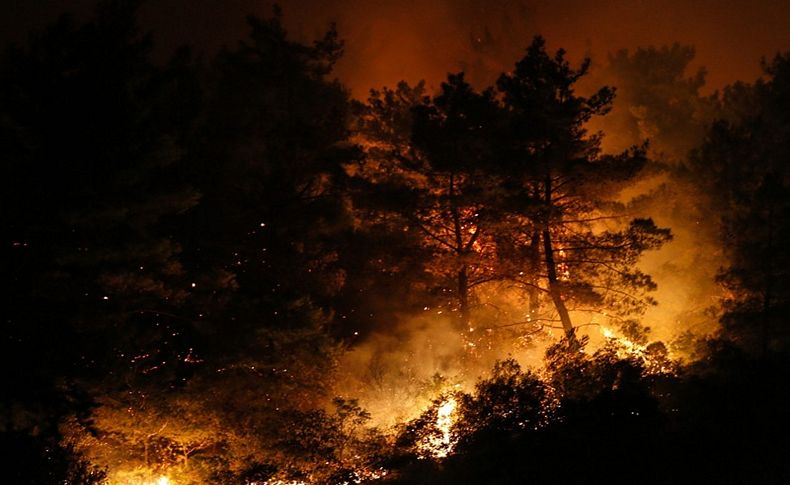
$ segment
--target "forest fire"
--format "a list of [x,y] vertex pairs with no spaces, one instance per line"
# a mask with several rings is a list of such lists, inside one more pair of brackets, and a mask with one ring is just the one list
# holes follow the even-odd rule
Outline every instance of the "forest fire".
[[453,446],[451,434],[451,430],[454,420],[457,402],[453,396],[449,395],[442,398],[440,404],[436,409],[436,419],[434,425],[439,434],[426,436],[420,444],[420,449],[429,456],[435,458],[443,458],[447,456],[452,452]]
[[[514,21],[541,17],[525,2],[379,2],[341,18],[368,18],[364,25],[329,24],[315,40],[304,37],[327,11],[314,0],[293,0],[311,7],[291,18],[276,6],[266,17],[248,16],[245,40],[208,52],[166,49],[145,26],[160,2],[97,0],[96,14],[63,18],[0,52],[0,225],[0,269],[6,281],[1,349],[4,395],[0,401],[0,442],[11,465],[5,471],[7,483],[105,485],[276,485],[572,483],[790,483],[790,465],[780,444],[790,433],[790,391],[782,384],[790,372],[790,52],[764,59],[761,79],[741,81],[712,94],[692,46],[666,43],[604,53],[561,49],[556,38],[530,35],[539,26]],[[398,71],[427,79],[416,83],[393,78],[363,97],[365,74],[349,82],[348,73],[393,64],[413,29],[424,29],[432,51]],[[470,54],[439,83],[435,73],[449,70],[438,57],[449,43]],[[385,48],[359,39],[360,31],[396,32]],[[575,1],[556,18],[572,23],[592,8]],[[457,32],[460,18],[473,21],[463,35],[444,39],[439,33]],[[417,18],[418,11],[440,12],[441,23]],[[190,13],[202,15],[210,2],[190,2]],[[409,11],[382,21],[369,13]],[[646,12],[648,1],[628,8]]]
[[171,482],[169,478],[165,476],[160,476],[159,478],[154,481],[147,482],[143,482],[143,483],[139,485],[177,485],[173,482]]
[[156,473],[151,470],[146,470],[138,468],[130,470],[121,469],[110,472],[102,485],[180,485],[177,481],[172,480],[169,476],[160,473]]
[[610,329],[601,325],[600,329],[603,336],[607,339],[615,341],[624,347],[627,352],[631,353],[644,352],[644,347],[636,344],[629,339],[623,337],[619,337]]

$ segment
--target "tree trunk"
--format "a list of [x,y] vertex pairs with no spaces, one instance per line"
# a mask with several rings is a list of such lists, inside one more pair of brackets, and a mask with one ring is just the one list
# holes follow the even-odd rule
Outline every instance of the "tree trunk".
[[528,287],[529,307],[529,321],[535,321],[538,317],[540,308],[538,284],[539,286],[540,257],[541,253],[540,248],[540,231],[536,230],[532,234],[530,244],[530,282],[532,286]]
[[[469,290],[468,269],[466,264],[462,264],[457,276],[457,295],[459,306],[459,323],[462,330],[468,330],[470,327]],[[455,241],[455,252],[459,258],[464,258],[467,252],[464,242],[461,220],[455,197],[455,177],[452,172],[449,177],[449,191]]]
[[559,315],[566,337],[573,348],[577,345],[574,327],[570,318],[569,313],[562,297],[561,286],[557,276],[556,262],[555,262],[550,230],[551,215],[549,212],[552,207],[552,190],[550,178],[547,178],[545,184],[544,201],[546,205],[546,211],[543,232],[544,253],[549,290],[554,305]]
[[470,327],[470,323],[471,319],[469,305],[469,292],[467,267],[464,265],[458,273],[458,298],[459,302],[460,324],[464,330],[468,330]]
[[556,266],[553,254],[553,250],[549,231],[546,229],[543,234],[544,238],[544,248],[549,289],[550,294],[555,307],[560,317],[561,322],[567,338],[571,343],[575,343],[575,331],[566,306],[562,298],[560,285],[557,277]]
[[769,346],[769,334],[768,325],[770,320],[772,292],[773,292],[773,260],[772,262],[774,233],[773,230],[773,215],[774,217],[773,205],[770,204],[768,214],[768,224],[767,250],[768,257],[766,261],[764,258],[764,269],[765,281],[764,286],[762,312],[760,328],[760,357],[765,358],[767,354]]

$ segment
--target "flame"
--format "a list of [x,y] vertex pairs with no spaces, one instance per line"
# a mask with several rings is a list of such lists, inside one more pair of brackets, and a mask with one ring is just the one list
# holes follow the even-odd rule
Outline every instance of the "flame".
[[647,346],[635,342],[625,337],[619,337],[610,329],[601,325],[600,328],[602,334],[607,340],[611,340],[619,344],[620,348],[617,353],[619,357],[630,357],[640,359],[645,365],[645,372],[649,374],[663,374],[672,373],[676,371],[668,361],[658,358],[650,353]]
[[646,351],[646,347],[636,343],[625,337],[619,337],[609,328],[602,326],[600,328],[603,336],[607,339],[613,340],[620,344],[625,349],[625,353],[642,357],[642,354]]
[[117,474],[116,479],[111,479],[107,484],[114,484],[145,485],[175,485],[176,482],[172,481],[169,476],[161,475],[157,478],[151,478],[137,479],[121,478],[127,473],[121,472]]
[[116,470],[111,473],[106,482],[101,483],[108,485],[176,485],[177,482],[167,475],[159,474],[156,471],[146,467],[131,468]]
[[458,403],[453,396],[447,396],[442,402],[437,409],[437,416],[434,424],[440,435],[433,434],[427,437],[421,444],[420,449],[427,454],[435,458],[445,458],[452,450],[453,446],[451,434],[451,429],[455,419],[455,412]]

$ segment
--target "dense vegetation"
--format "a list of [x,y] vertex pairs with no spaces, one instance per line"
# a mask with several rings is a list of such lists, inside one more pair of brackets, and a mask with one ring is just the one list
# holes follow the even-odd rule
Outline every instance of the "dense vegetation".
[[[1,219],[4,323],[2,425],[8,483],[139,483],[165,473],[176,483],[360,483],[788,483],[790,474],[783,447],[790,396],[782,378],[790,372],[787,269],[790,237],[790,54],[765,61],[765,76],[754,84],[738,83],[711,98],[698,94],[705,75],[683,78],[694,49],[678,46],[612,55],[609,68],[623,83],[623,101],[639,108],[618,112],[616,89],[604,86],[580,95],[577,83],[589,73],[589,60],[576,67],[536,37],[520,60],[492,86],[481,89],[452,73],[437,93],[405,84],[373,91],[366,101],[353,100],[331,73],[344,48],[334,28],[310,45],[290,40],[279,17],[249,19],[249,38],[207,60],[182,48],[165,65],[151,61],[152,38],[137,30],[134,3],[108,1],[82,26],[65,16],[21,46],[8,46],[0,63]],[[436,375],[433,402],[423,414],[392,429],[376,428],[356,397],[332,395],[342,355],[390,322],[431,309],[448,314],[464,348],[483,348],[491,294],[507,292],[520,304],[521,318],[500,326],[532,346],[543,329],[559,330],[539,369],[525,369],[502,351],[494,368],[471,389],[454,388]],[[703,215],[717,235],[715,246],[701,250],[723,255],[718,281],[725,297],[710,309],[720,320],[720,331],[671,343],[655,341],[640,320],[657,284],[638,265],[641,255],[672,240],[672,228],[656,226],[648,209],[679,192],[694,193],[694,205],[678,211]],[[603,152],[603,133],[587,131],[612,108],[622,152]],[[579,329],[600,317],[619,334],[595,349]],[[660,173],[664,184],[630,204],[617,198],[621,190]],[[448,402],[453,402],[451,427],[439,429]]]

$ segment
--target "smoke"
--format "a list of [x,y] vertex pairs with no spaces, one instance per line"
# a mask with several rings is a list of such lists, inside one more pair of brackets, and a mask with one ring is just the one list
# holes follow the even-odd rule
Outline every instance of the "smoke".
[[487,376],[495,363],[504,359],[514,359],[525,368],[538,368],[541,364],[546,348],[562,335],[562,329],[544,329],[541,325],[523,323],[523,292],[508,290],[507,285],[493,284],[483,288],[477,299],[487,302],[475,306],[472,320],[473,332],[459,330],[456,312],[427,307],[419,314],[400,314],[382,318],[375,330],[360,343],[348,350],[341,358],[334,393],[345,398],[358,399],[361,406],[371,413],[373,425],[386,428],[414,419],[445,391],[471,391],[479,379]]
[[[658,305],[649,308],[641,319],[643,324],[651,328],[651,339],[663,341],[671,346],[685,334],[692,334],[699,337],[713,333],[718,325],[716,312],[723,292],[715,280],[716,273],[726,263],[718,236],[718,221],[708,210],[703,197],[696,193],[694,186],[672,177],[663,177],[654,181],[657,185],[631,202],[635,213],[653,218],[657,225],[671,228],[674,239],[660,249],[643,255],[639,265],[641,270],[651,275],[658,287],[653,295]],[[675,346],[676,356],[687,357],[686,351],[691,350]]]
[[541,1],[537,0],[328,0],[233,0],[222,2],[214,0],[168,0],[143,3],[143,25],[153,29],[161,47],[168,51],[181,44],[193,44],[210,53],[221,45],[233,45],[247,34],[244,15],[270,16],[274,2],[282,7],[286,25],[293,36],[301,41],[311,41],[323,34],[330,22],[335,22],[346,43],[345,57],[338,64],[336,73],[357,98],[364,98],[372,87],[393,86],[400,80],[415,82],[424,79],[429,87],[437,87],[448,72],[467,71],[467,78],[481,86],[492,82],[498,73],[510,69],[536,34],[544,35],[551,49],[564,48],[575,63],[590,55],[595,65],[604,65],[607,54],[623,48],[680,43],[696,46],[698,55],[697,66],[709,66],[708,88],[714,90],[738,80],[751,81],[760,74],[759,59],[790,48],[790,33],[784,20],[790,16],[790,4],[779,0],[731,0],[724,4],[717,0],[684,1],[680,0],[612,0],[605,2],[574,0]]
[[[412,83],[425,80],[430,91],[435,90],[449,72],[466,71],[470,79],[481,84],[493,81],[495,75],[512,64],[526,46],[535,31],[530,8],[525,2],[517,1],[483,2],[475,0],[439,1],[428,2],[416,0],[368,2],[360,0],[339,0],[318,3],[298,0],[285,5],[286,22],[290,16],[289,11],[297,12],[309,5],[318,5],[315,16],[336,22],[341,33],[347,42],[346,54],[338,65],[337,74],[350,88],[356,97],[364,97],[370,88],[393,86],[402,79]],[[319,31],[310,21],[300,20],[293,26],[297,34],[308,39]]]
[[[450,71],[466,70],[468,79],[483,84],[490,83],[498,73],[511,68],[536,33],[546,37],[550,48],[566,48],[571,60],[578,61],[585,56],[591,56],[596,64],[604,64],[607,54],[622,48],[679,43],[697,46],[699,64],[710,67],[709,88],[717,89],[736,80],[752,80],[759,75],[759,59],[790,47],[790,33],[784,25],[790,9],[786,2],[735,0],[724,5],[716,0],[689,2],[674,0],[589,2],[580,0],[564,0],[548,2],[523,0],[437,0],[433,1],[291,0],[283,3],[286,20],[294,33],[308,39],[318,34],[328,21],[335,21],[347,43],[346,57],[339,63],[337,73],[357,97],[363,97],[371,87],[392,86],[402,79],[413,82],[425,78],[429,87],[438,85]],[[268,4],[260,3],[254,13],[268,14]]]
[[414,418],[439,394],[461,383],[467,370],[463,364],[464,343],[461,335],[454,329],[450,318],[433,315],[416,317],[403,317],[373,334],[362,343],[345,353],[340,364],[340,372],[335,394],[359,399],[361,406],[371,413],[374,425],[387,428]]
[[[329,22],[336,22],[347,45],[346,54],[336,70],[340,79],[349,86],[356,97],[364,98],[371,87],[392,86],[402,79],[413,81],[425,79],[430,87],[439,84],[448,72],[467,69],[469,79],[484,83],[503,69],[509,69],[535,34],[546,36],[550,48],[564,47],[575,61],[588,54],[597,63],[604,63],[607,54],[622,48],[679,43],[695,45],[699,64],[709,66],[709,89],[718,89],[737,80],[751,81],[760,74],[758,59],[790,48],[790,29],[785,28],[790,12],[790,3],[780,0],[732,0],[725,3],[718,0],[610,0],[604,3],[581,0],[540,1],[536,0],[330,0],[166,0],[142,3],[141,26],[153,31],[162,58],[179,45],[190,44],[210,54],[223,45],[233,45],[247,35],[244,15],[270,16],[274,2],[282,6],[289,31],[300,40],[311,40],[325,31]],[[61,0],[46,2],[6,2],[0,6],[0,40],[21,42],[30,30],[40,29],[65,9],[86,16],[94,0]]]

